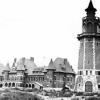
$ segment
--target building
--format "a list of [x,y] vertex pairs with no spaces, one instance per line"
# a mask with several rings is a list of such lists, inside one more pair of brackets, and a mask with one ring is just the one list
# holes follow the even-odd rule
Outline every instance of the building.
[[79,35],[77,37],[80,42],[79,58],[78,63],[78,74],[76,80],[76,84],[75,88],[77,91],[84,92],[99,92],[100,90],[100,18],[95,16],[95,12],[97,11],[96,8],[95,9],[91,0],[90,1],[89,5],[87,9],[85,9],[86,13],[86,17],[83,17],[82,22],[82,30],[83,30],[81,34],[77,34]]
[[62,87],[63,85],[64,84],[68,86],[69,88],[73,89],[75,84],[75,74],[74,70],[73,70],[71,65],[68,63],[67,59],[60,58],[56,58],[54,62],[53,62],[52,58],[48,66],[38,67],[37,66],[34,62],[34,58],[32,56],[30,59],[22,58],[18,61],[15,59],[14,58],[14,62],[11,68],[8,63],[6,66],[0,65],[4,69],[0,70],[1,74],[0,72],[0,87],[7,88],[18,88],[22,89],[27,88],[33,89],[31,88],[39,87],[39,85],[41,89],[41,86],[46,87]]

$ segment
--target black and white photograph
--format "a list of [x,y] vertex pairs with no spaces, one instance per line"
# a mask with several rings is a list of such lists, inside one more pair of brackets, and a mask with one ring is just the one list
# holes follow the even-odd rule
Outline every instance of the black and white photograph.
[[0,100],[100,100],[100,1],[98,0],[0,0]]

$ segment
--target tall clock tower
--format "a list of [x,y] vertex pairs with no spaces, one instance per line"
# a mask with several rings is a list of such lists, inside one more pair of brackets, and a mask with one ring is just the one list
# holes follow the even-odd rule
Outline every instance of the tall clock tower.
[[79,56],[78,63],[78,74],[76,78],[76,84],[75,88],[77,91],[84,92],[96,92],[100,91],[100,20],[99,18],[95,16],[95,12],[97,11],[96,8],[94,8],[92,1],[93,0],[90,0],[89,5],[87,8],[86,10],[85,8],[86,13],[86,17],[83,17],[82,22],[82,33],[77,35],[77,37],[80,42]]

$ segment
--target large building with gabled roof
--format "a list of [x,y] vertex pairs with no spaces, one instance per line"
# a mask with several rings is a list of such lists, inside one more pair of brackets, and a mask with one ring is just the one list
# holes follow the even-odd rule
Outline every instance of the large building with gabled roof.
[[21,58],[18,62],[17,59],[14,59],[14,61],[12,67],[8,66],[10,65],[8,64],[5,66],[1,64],[0,66],[4,68],[1,70],[0,71],[1,72],[0,75],[0,87],[7,88],[16,88],[14,87],[22,89],[25,88],[35,88],[35,87],[37,83],[44,87],[54,87],[56,88],[64,86],[62,85],[64,84],[68,86],[68,87],[73,89],[74,88],[75,80],[75,73],[72,67],[67,60],[68,59],[61,58],[57,58],[53,61],[51,58],[49,65],[47,66],[39,67],[35,64],[34,59],[32,56],[30,59],[27,59],[23,57],[24,58]]

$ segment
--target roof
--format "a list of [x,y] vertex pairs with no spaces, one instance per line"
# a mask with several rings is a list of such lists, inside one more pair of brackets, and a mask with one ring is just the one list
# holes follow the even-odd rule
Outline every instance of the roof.
[[32,75],[44,75],[43,70],[44,72],[44,67],[36,67],[38,68],[34,68]]
[[27,71],[28,75],[29,75],[33,74],[33,70],[38,67],[37,66],[34,62],[34,61],[29,59],[25,59],[24,66],[25,64],[25,69],[27,69]]
[[37,67],[36,69],[35,67],[33,71],[43,71],[44,69],[44,67]]
[[24,65],[22,64],[18,64],[17,67],[17,69],[15,70],[20,71],[24,71],[25,69]]
[[96,8],[94,8],[92,1],[93,0],[90,0],[90,2],[87,9],[84,10],[87,12],[96,12],[97,11]]
[[17,71],[13,70],[12,70],[8,73],[13,74],[17,73]]
[[44,73],[34,73],[31,75],[37,76],[41,76],[42,75],[43,77]]
[[49,69],[54,70],[56,69],[54,64],[51,58],[51,62],[50,60],[49,64],[46,69],[47,69],[51,70]]
[[27,59],[23,57],[23,58],[20,59],[17,63],[17,70],[23,70],[27,71],[28,75],[31,75],[33,72],[34,68],[37,68],[36,64],[34,62],[34,58],[32,57],[29,59]]
[[72,67],[69,63],[66,58],[58,58],[60,57],[56,58],[54,62],[51,60],[49,64],[49,66],[45,67],[43,72],[47,72],[46,68],[47,69],[55,69],[55,72],[70,73],[76,74],[75,73]]
[[60,72],[71,73],[75,73],[73,69],[72,68],[72,67],[69,63],[66,58],[56,58],[54,62],[54,64],[56,68],[56,72]]

